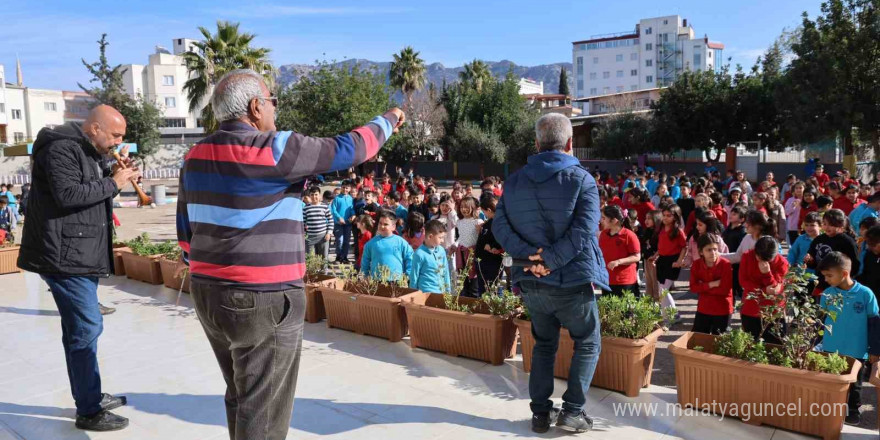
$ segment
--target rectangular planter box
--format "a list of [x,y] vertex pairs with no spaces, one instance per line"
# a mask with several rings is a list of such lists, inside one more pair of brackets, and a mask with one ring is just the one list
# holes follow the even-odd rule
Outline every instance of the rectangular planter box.
[[[657,339],[665,332],[659,328],[646,337],[638,340],[603,336],[600,356],[591,385],[624,393],[629,397],[638,397],[641,388],[647,387],[651,381]],[[561,328],[558,348],[554,365],[554,375],[559,378],[568,379],[574,347],[573,342],[566,328]],[[528,373],[531,369],[532,353],[535,343],[531,330],[531,322],[515,318],[522,342],[523,368]]]
[[490,315],[484,304],[476,299],[459,297],[459,303],[479,305],[475,313],[467,313],[445,309],[443,294],[420,293],[404,305],[410,330],[410,343],[412,348],[423,348],[443,352],[451,356],[462,356],[488,362],[494,365],[501,365],[505,359],[513,357],[516,352],[517,329],[510,318]]
[[322,292],[320,288],[326,286],[332,286],[335,279],[333,276],[325,275],[312,280],[311,278],[305,285],[306,305],[305,321],[311,323],[316,323],[326,318],[326,314]]
[[16,246],[0,248],[0,275],[4,274],[17,273],[21,271],[17,266],[17,262],[20,250],[20,246]]
[[338,328],[379,337],[386,338],[391,342],[399,342],[407,333],[407,322],[402,302],[408,301],[420,291],[412,289],[403,289],[407,293],[396,298],[391,298],[389,289],[385,287],[380,288],[377,295],[364,295],[345,291],[344,281],[336,279],[331,281],[328,286],[319,288],[321,292],[326,313],[327,323],[328,328]]
[[[759,364],[713,354],[715,339],[719,336],[689,332],[669,346],[675,361],[675,373],[679,404],[683,407],[687,406],[719,410],[730,416],[738,417],[747,412],[752,415],[746,423],[757,425],[762,424],[820,437],[826,440],[835,440],[839,438],[846,412],[839,405],[846,405],[849,387],[857,378],[861,365],[859,361],[847,357],[849,368],[844,374],[836,375],[770,365]],[[819,408],[828,407],[830,415],[811,415],[811,408],[814,404]],[[798,408],[794,413],[778,408]],[[703,351],[692,350],[696,346],[703,346]],[[732,414],[730,407],[737,407]]]
[[123,253],[131,253],[131,249],[123,244],[116,244],[113,249],[114,261],[114,275],[119,276],[125,276],[125,272],[124,263],[122,256]]
[[160,255],[148,256],[140,256],[129,252],[127,253],[122,253],[123,262],[125,267],[126,276],[129,278],[155,285],[162,284],[163,280],[161,269],[158,261],[161,257]]
[[[870,383],[874,385],[880,391],[880,367],[880,363],[875,363],[872,368],[870,379]],[[877,392],[877,404],[876,408],[880,409],[880,392]],[[878,429],[880,429],[880,418],[878,418]]]
[[177,266],[177,261],[169,260],[162,257],[159,261],[160,269],[164,286],[177,291],[181,290],[181,283],[183,283],[182,291],[188,293],[190,292],[190,273],[188,270],[184,278],[182,277],[175,277],[175,273]]
[[122,260],[122,254],[131,254],[131,249],[124,245],[117,247],[114,244],[113,251],[113,275],[120,276],[125,276],[125,261]]

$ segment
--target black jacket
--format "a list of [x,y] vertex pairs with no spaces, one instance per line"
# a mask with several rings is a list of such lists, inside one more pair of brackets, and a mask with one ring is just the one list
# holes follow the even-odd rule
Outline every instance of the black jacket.
[[110,168],[83,132],[79,124],[69,123],[52,129],[44,127],[38,134],[33,146],[32,185],[28,200],[27,217],[24,227],[18,266],[27,271],[49,275],[107,276],[113,272],[112,243],[112,199],[118,192],[116,184],[110,176]]

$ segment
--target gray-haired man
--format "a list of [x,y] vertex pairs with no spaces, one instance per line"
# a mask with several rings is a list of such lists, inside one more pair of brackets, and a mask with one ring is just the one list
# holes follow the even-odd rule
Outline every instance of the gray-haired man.
[[249,70],[236,70],[224,76],[216,86],[210,102],[221,128],[194,146],[188,154],[181,173],[177,216],[178,238],[192,274],[192,294],[196,310],[216,356],[227,385],[225,401],[231,440],[285,439],[289,428],[300,356],[305,304],[302,278],[305,270],[305,247],[301,198],[306,177],[349,168],[371,159],[404,121],[404,113],[395,108],[352,131],[332,138],[314,138],[287,131],[275,131],[276,101],[259,74]]
[[[598,313],[594,298],[594,286],[608,290],[608,275],[598,243],[597,232],[600,214],[598,188],[595,180],[572,154],[572,128],[568,118],[558,114],[547,114],[539,119],[536,125],[536,142],[539,153],[529,157],[527,166],[508,178],[493,221],[492,230],[501,246],[514,258],[531,259],[536,264],[526,269],[515,268],[512,273],[513,283],[519,287],[531,317],[532,333],[536,341],[529,384],[533,432],[546,432],[552,423],[567,431],[582,432],[592,429],[592,421],[584,412],[587,391],[596,367],[601,347]],[[554,361],[558,345],[560,325],[568,330],[574,342],[574,351],[561,413],[552,403]]]

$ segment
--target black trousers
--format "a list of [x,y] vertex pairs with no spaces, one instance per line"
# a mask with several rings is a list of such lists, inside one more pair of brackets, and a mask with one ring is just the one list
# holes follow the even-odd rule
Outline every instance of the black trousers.
[[732,264],[733,289],[734,300],[738,299],[742,300],[743,296],[743,289],[740,284],[738,275],[740,264]]
[[722,334],[726,332],[729,325],[730,315],[710,315],[699,312],[696,312],[692,329],[692,331],[701,333],[712,334]]
[[852,383],[848,392],[848,414],[855,414],[859,413],[859,408],[861,404],[862,380],[869,380],[869,375],[871,370],[871,366],[867,361],[863,360],[862,362],[862,366],[858,374],[857,379],[854,383]]
[[[761,318],[741,315],[742,329],[752,335],[757,340],[763,337],[765,343],[780,344],[783,342],[772,333],[772,328],[768,327],[767,331],[762,332],[763,327]],[[783,322],[782,329],[783,327],[783,333],[787,333],[787,324]]]
[[214,352],[227,386],[225,400],[230,440],[248,440],[252,439],[283,440],[288,434],[300,361],[305,307],[305,294],[302,288],[271,292],[258,292],[202,283],[194,279],[192,283],[192,296],[197,314]]

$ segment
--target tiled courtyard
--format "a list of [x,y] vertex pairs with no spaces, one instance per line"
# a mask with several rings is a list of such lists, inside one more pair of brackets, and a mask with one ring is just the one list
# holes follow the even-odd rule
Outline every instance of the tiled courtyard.
[[[102,280],[98,298],[105,304],[119,308],[116,313],[105,317],[99,352],[104,391],[128,396],[129,405],[116,411],[132,421],[128,429],[111,433],[89,433],[73,428],[74,406],[69,390],[61,347],[59,318],[48,289],[36,275],[24,273],[0,276],[0,354],[0,439],[56,440],[79,439],[222,439],[227,437],[222,396],[225,386],[211,351],[186,293],[176,306],[177,292],[160,286],[153,286],[119,277]],[[499,366],[422,350],[412,350],[406,341],[393,344],[385,340],[327,328],[324,323],[306,324],[303,357],[289,438],[400,439],[440,439],[555,438],[569,435],[555,429],[541,436],[530,431],[527,387],[528,375],[522,371],[520,355]],[[660,403],[660,413],[677,400],[674,388],[651,386],[635,399],[597,388],[590,389],[588,411],[596,421],[595,430],[579,437],[614,439],[784,439],[805,437],[769,427],[754,427],[732,419],[695,415],[615,416],[615,403],[636,402]],[[842,439],[877,438],[877,431],[846,427]],[[557,402],[565,383],[557,381]]]

